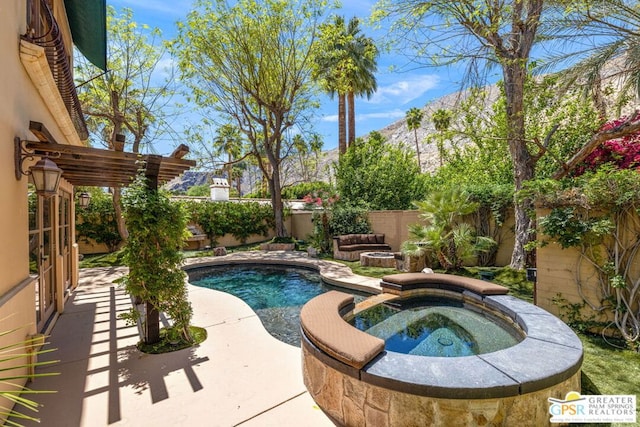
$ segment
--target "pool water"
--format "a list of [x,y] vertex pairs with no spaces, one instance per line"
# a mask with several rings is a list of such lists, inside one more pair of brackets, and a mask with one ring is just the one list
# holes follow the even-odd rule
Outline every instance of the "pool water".
[[229,293],[243,300],[255,311],[270,334],[283,342],[299,347],[301,338],[299,318],[300,310],[305,303],[314,297],[334,288],[324,283],[319,274],[315,271],[300,268],[260,265],[236,266],[214,267],[208,269],[205,275],[198,274],[198,280],[190,280],[191,285],[213,289]]
[[421,297],[409,299],[401,299],[372,307],[355,315],[349,322],[357,328],[385,340],[385,350],[401,353],[424,356],[453,357],[468,356],[493,352],[515,345],[522,339],[514,329],[488,313],[470,309],[460,301],[450,299],[433,297]]

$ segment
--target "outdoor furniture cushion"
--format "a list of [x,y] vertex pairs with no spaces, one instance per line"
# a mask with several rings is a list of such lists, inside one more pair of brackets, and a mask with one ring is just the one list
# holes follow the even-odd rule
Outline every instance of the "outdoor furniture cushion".
[[384,350],[384,341],[357,329],[345,321],[340,314],[341,310],[353,304],[354,296],[336,291],[330,291],[314,298],[305,304],[302,309],[300,315],[301,328],[308,339],[321,350],[339,361],[355,368],[360,369]]
[[383,289],[385,288],[397,290],[401,292],[414,289],[425,288],[439,288],[460,291],[466,290],[481,295],[500,295],[507,294],[509,289],[503,286],[473,278],[454,275],[433,273],[401,273],[397,274],[387,275],[382,278],[381,285]]
[[333,255],[335,259],[338,259],[351,261],[358,260],[360,253],[364,252],[379,251],[391,251],[391,246],[384,243],[384,234],[376,233],[370,234],[347,234],[334,237],[333,250]]

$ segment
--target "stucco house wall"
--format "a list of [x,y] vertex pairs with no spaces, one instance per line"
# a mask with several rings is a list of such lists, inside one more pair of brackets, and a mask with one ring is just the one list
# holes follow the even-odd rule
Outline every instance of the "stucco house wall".
[[[14,169],[14,138],[36,140],[29,130],[29,121],[42,122],[60,144],[80,144],[79,136],[70,137],[69,129],[63,130],[60,125],[64,119],[49,99],[42,98],[44,92],[59,94],[56,87],[44,87],[42,81],[36,84],[23,62],[33,61],[31,72],[36,74],[43,61],[37,56],[40,50],[21,42],[20,35],[26,33],[27,21],[27,0],[4,0],[0,7],[0,48],[3,54],[3,62],[0,72],[0,173],[0,245],[0,331],[21,328],[20,332],[0,338],[0,347],[41,331],[36,330],[35,303],[35,279],[29,272],[28,176],[22,176],[20,180],[16,179]],[[71,40],[65,18],[61,28],[67,40]],[[73,195],[73,186],[63,182],[62,188]],[[39,159],[24,161],[23,169],[27,169]],[[62,13],[61,2],[54,1],[58,13]],[[58,240],[58,233],[54,231],[53,236]],[[55,257],[54,262],[62,261]],[[59,300],[64,299],[61,293]],[[59,302],[58,309],[63,306]],[[25,362],[20,360],[15,363]]]

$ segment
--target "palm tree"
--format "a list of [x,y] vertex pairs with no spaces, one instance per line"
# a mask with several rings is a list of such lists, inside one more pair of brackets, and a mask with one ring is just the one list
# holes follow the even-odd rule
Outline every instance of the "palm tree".
[[416,255],[431,254],[443,269],[450,270],[460,269],[465,261],[481,252],[486,251],[496,244],[491,238],[483,236],[477,236],[474,229],[466,222],[464,217],[476,211],[478,207],[478,203],[471,201],[470,196],[459,189],[451,189],[438,192],[431,192],[425,201],[415,203],[420,212],[420,218],[425,220],[427,225],[413,224],[409,226],[409,240],[403,243],[403,252]]
[[227,162],[225,162],[224,166],[229,184],[231,184],[233,176],[232,171],[234,161],[240,157],[243,148],[242,139],[238,128],[231,124],[225,124],[217,129],[216,136],[213,141],[218,153],[227,155]]
[[[622,82],[615,91],[618,110],[631,99],[637,99],[640,94],[640,26],[640,11],[637,6],[621,0],[613,0],[601,4],[595,3],[589,4],[582,8],[576,9],[574,13],[563,16],[560,21],[552,23],[559,35],[577,39],[579,44],[586,46],[583,50],[571,50],[567,53],[553,57],[541,71],[545,71],[565,62],[569,58],[580,56],[584,58],[567,69],[562,70],[561,75],[564,82],[570,87],[577,83],[585,89],[585,94],[590,94],[603,119],[608,117],[604,100],[603,80],[612,77]],[[599,34],[598,44],[583,44],[584,38],[594,34]]]
[[314,179],[317,180],[318,176],[319,159],[323,146],[323,141],[320,135],[314,132],[311,137],[310,144],[309,142],[310,149],[314,154],[315,162],[314,175]]
[[348,96],[349,108],[349,144],[355,140],[355,96],[365,95],[369,97],[373,94],[377,87],[374,74],[377,69],[377,61],[378,51],[371,39],[366,37],[360,33],[359,20],[353,17],[346,26],[344,17],[334,16],[332,21],[321,26],[319,40],[314,53],[314,64],[313,77],[318,79],[321,87],[332,97],[337,94],[338,98],[338,144],[340,154],[344,154],[347,148],[346,127],[347,120],[346,113],[347,108],[346,100]]
[[377,70],[377,64],[378,50],[372,39],[363,35],[360,31],[358,18],[353,17],[349,22],[346,32],[349,42],[347,46],[348,59],[351,63],[349,79],[349,83],[350,89],[347,94],[348,104],[348,146],[352,145],[355,141],[355,97],[365,95],[369,99],[373,94],[377,88],[377,82],[374,74]]
[[439,161],[441,168],[443,165],[444,145],[445,133],[450,127],[452,115],[450,111],[443,109],[437,109],[432,115],[432,119],[435,128],[438,133],[436,142],[439,155]]
[[344,23],[344,18],[339,16],[335,16],[332,22],[323,23],[320,27],[319,38],[314,50],[312,75],[314,79],[317,79],[320,86],[332,99],[336,94],[338,97],[338,146],[340,155],[346,153],[346,105],[345,98],[346,92],[342,70],[342,62],[344,55],[345,36]]
[[307,165],[305,161],[309,151],[309,147],[307,143],[304,139],[301,134],[295,134],[292,139],[292,145],[297,155],[300,167],[300,172],[304,181],[310,181]]
[[419,146],[417,131],[420,128],[423,117],[423,111],[418,108],[414,107],[407,111],[406,118],[407,126],[409,130],[414,132],[415,143],[419,170],[421,171],[421,162]]

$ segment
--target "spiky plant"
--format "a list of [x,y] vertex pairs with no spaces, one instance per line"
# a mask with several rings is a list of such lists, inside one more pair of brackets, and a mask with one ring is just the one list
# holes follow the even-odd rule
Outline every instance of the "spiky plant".
[[[28,349],[36,348],[45,343],[43,335],[39,335],[20,340],[8,340],[9,344],[0,347],[0,420],[5,419],[4,425],[18,427],[21,420],[41,422],[34,414],[38,412],[39,403],[24,396],[49,393],[55,393],[55,391],[34,390],[23,386],[24,381],[40,377],[59,375],[59,373],[33,373],[36,367],[54,364],[58,360],[39,362],[34,362],[36,356],[55,351],[55,349],[29,351]],[[23,330],[23,328],[16,328],[0,333],[0,338],[4,338]]]
[[444,191],[431,193],[427,199],[416,204],[420,211],[420,217],[425,220],[426,224],[414,224],[409,226],[409,240],[403,244],[403,253],[410,255],[417,256],[429,253],[435,257],[442,268],[446,270],[455,270],[461,268],[464,262],[481,252],[488,250],[491,246],[497,244],[491,238],[477,235],[471,226],[464,220],[464,216],[472,213],[478,208],[478,204],[471,201],[467,194],[458,189],[451,189]]

